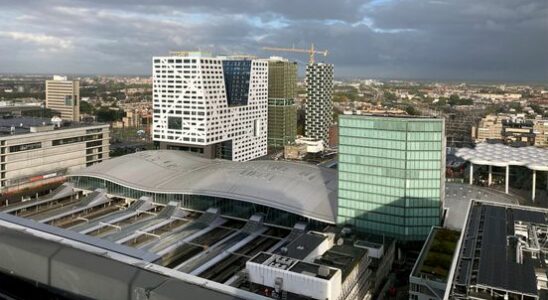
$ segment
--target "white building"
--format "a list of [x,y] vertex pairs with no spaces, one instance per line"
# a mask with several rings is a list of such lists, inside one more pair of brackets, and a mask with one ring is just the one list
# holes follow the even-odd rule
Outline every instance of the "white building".
[[209,54],[201,52],[179,52],[173,55],[153,58],[153,140],[159,142],[162,149],[176,149],[198,153],[207,158],[222,158],[237,161],[247,161],[267,154],[268,67],[267,60],[260,59],[221,57],[213,57]]

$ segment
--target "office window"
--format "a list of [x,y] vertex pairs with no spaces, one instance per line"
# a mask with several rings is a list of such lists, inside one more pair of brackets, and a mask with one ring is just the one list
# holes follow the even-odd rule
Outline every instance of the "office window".
[[18,145],[12,146],[9,147],[10,151],[11,152],[15,152],[31,150],[41,148],[41,142],[34,142],[36,143],[31,143]]
[[182,130],[182,121],[181,117],[170,117],[172,116],[168,117],[168,129],[178,130]]
[[73,104],[73,96],[71,95],[66,95],[64,101],[66,106],[72,106]]

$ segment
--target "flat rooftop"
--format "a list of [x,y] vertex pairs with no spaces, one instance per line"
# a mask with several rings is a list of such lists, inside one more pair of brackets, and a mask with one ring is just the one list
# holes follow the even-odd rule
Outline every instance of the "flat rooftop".
[[545,278],[548,271],[546,264],[547,238],[546,231],[548,227],[548,210],[537,208],[479,201],[474,201],[471,205],[463,232],[463,237],[458,250],[456,265],[451,274],[453,285],[451,293],[457,295],[476,293],[475,287],[487,288],[499,293],[507,293],[536,297],[543,292],[537,290],[537,274]]
[[446,211],[446,217],[444,221],[444,228],[461,231],[464,226],[468,208],[472,200],[479,200],[512,204],[518,204],[518,200],[517,196],[506,194],[504,192],[485,187],[473,185],[456,183],[445,183],[445,199],[443,206]]
[[[53,127],[53,124],[50,118],[30,117],[0,117],[0,137],[18,135],[27,134],[31,133],[31,127],[41,127],[45,128],[49,126],[49,127]],[[67,121],[63,121],[60,127],[55,127],[51,130],[46,130],[44,131],[60,130],[102,125],[107,125],[100,123],[87,123]]]
[[438,117],[434,116],[409,115],[390,114],[384,113],[365,113],[359,114],[351,113],[353,114],[348,114],[344,113],[346,114],[341,114],[340,117],[347,117],[364,118],[362,117],[370,118],[374,118],[397,119],[408,119],[409,121],[418,120],[432,120],[443,121],[443,118]]
[[260,253],[249,261],[251,262],[262,265],[272,268],[290,272],[297,273],[309,276],[328,280],[332,278],[337,271],[335,268],[329,268],[325,269],[328,271],[325,275],[321,275],[320,269],[322,265],[314,263],[305,262],[298,259],[281,255],[275,254],[265,253]]
[[433,227],[431,232],[412,271],[412,276],[419,277],[446,283],[450,271],[451,265],[457,246],[460,235],[460,232],[437,227]]
[[287,256],[297,259],[302,260],[305,258],[315,249],[323,242],[328,238],[326,236],[310,233],[302,235],[296,239],[287,246]]
[[364,257],[367,256],[367,250],[362,248],[353,247],[349,245],[335,245],[318,258],[313,261],[317,264],[329,266],[335,268],[341,269],[343,282],[345,279],[354,268],[358,264],[359,264]]

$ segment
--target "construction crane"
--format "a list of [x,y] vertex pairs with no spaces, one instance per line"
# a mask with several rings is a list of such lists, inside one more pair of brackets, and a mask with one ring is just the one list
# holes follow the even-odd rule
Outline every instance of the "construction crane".
[[283,48],[267,47],[263,47],[262,50],[275,51],[293,52],[298,53],[305,53],[309,54],[309,63],[312,64],[315,62],[315,54],[320,54],[324,56],[324,57],[327,56],[328,52],[327,50],[319,51],[321,50],[315,50],[314,45],[312,43],[310,49],[289,48]]

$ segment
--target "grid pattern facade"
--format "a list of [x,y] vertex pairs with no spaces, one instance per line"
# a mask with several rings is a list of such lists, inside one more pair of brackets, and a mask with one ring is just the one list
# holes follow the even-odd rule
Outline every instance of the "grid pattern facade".
[[294,99],[296,95],[297,73],[297,63],[286,60],[269,60],[269,98]]
[[297,109],[294,103],[293,99],[269,99],[268,112],[268,145],[274,147],[282,147],[288,144],[294,143],[296,137],[297,123]]
[[294,99],[296,94],[297,70],[297,63],[288,61],[289,60],[273,59],[269,61],[269,82],[268,120],[268,145],[272,147],[282,147],[295,141],[297,126],[297,109],[294,103]]
[[[228,101],[225,77],[229,75],[224,71],[223,62],[227,59],[220,57],[206,57],[196,54],[187,56],[153,57],[153,141],[191,145],[206,146],[231,141],[232,160],[239,161],[246,161],[265,155],[267,151],[267,118],[268,96],[268,62],[264,60],[240,60],[250,66],[248,85],[248,91],[235,90],[232,96],[247,95],[246,105],[242,100],[235,106],[229,105]],[[233,76],[235,71],[231,67],[232,71],[230,78],[242,79],[242,72],[238,72],[239,76]],[[234,67],[236,60],[231,60],[230,66]],[[238,80],[239,87],[244,85]]]
[[339,117],[339,193],[337,222],[354,225],[360,231],[385,235],[406,241],[425,239],[433,226],[439,225],[442,212],[444,181],[445,148],[444,119],[400,118],[344,115]]
[[65,120],[75,121],[79,121],[80,115],[79,111],[80,105],[79,81],[75,80],[46,80],[46,107],[59,113],[59,117]]
[[333,105],[332,101],[333,81],[333,64],[316,63],[307,65],[306,73],[307,95],[307,100],[305,108],[305,136],[310,138],[323,140],[326,145],[328,144],[329,129],[332,123]]

